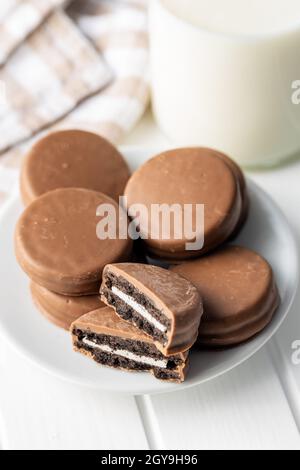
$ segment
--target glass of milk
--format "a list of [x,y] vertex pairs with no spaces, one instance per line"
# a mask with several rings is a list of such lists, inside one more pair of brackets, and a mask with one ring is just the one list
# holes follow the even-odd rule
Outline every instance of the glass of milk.
[[161,128],[174,143],[182,146],[197,145],[213,147],[227,153],[245,166],[267,166],[276,164],[300,153],[300,0],[150,0],[150,28],[152,93],[154,113]]

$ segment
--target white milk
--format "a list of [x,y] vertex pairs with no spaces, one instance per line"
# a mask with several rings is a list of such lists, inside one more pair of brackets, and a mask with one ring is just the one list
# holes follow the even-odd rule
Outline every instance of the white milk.
[[212,31],[230,33],[249,34],[272,33],[289,28],[296,25],[300,25],[300,0],[162,0],[162,2],[168,9],[181,18],[194,24]]
[[150,5],[150,33],[153,105],[157,121],[164,132],[178,145],[201,145],[216,148],[229,154],[241,163],[247,165],[270,165],[296,154],[300,148],[300,103],[300,93],[295,88],[300,77],[300,0],[151,0]]

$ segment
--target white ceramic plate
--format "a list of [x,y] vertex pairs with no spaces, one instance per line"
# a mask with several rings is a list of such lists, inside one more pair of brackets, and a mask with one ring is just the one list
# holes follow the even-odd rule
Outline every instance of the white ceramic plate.
[[[16,349],[33,362],[52,374],[79,384],[95,387],[99,389],[114,392],[136,394],[149,394],[182,390],[212,379],[230,370],[247,359],[260,349],[276,332],[287,315],[295,294],[298,282],[297,261],[297,252],[294,239],[286,219],[274,202],[252,182],[248,181],[251,200],[251,208],[249,220],[235,243],[251,248],[262,254],[272,264],[279,288],[282,302],[272,322],[263,332],[247,343],[231,349],[214,352],[192,351],[191,356],[191,366],[186,382],[180,385],[164,383],[155,379],[148,373],[127,373],[100,366],[91,360],[72,351],[70,335],[51,324],[33,307],[28,288],[28,279],[18,266],[14,256],[13,235],[16,222],[22,210],[22,206],[18,196],[10,201],[0,215],[0,332]],[[150,156],[150,152],[138,150],[129,150],[124,153],[132,169],[137,167]]]

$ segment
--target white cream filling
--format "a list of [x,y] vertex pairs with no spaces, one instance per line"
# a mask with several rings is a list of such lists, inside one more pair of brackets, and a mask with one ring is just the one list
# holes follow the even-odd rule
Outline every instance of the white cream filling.
[[164,333],[167,331],[167,327],[165,326],[156,319],[141,305],[137,302],[130,296],[126,294],[113,285],[112,287],[112,292],[118,297],[131,307],[138,313],[143,317],[150,323],[162,332]]
[[129,351],[120,349],[113,349],[107,345],[100,345],[83,337],[82,342],[87,345],[94,348],[99,349],[102,351],[123,357],[136,362],[158,367],[161,368],[167,368],[167,360],[159,360],[155,359],[145,356],[140,356]]

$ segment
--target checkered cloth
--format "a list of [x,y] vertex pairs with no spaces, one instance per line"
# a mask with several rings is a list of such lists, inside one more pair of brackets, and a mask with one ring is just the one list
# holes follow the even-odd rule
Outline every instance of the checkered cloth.
[[8,57],[24,40],[33,30],[37,28],[52,10],[56,7],[63,6],[67,2],[64,0],[1,0],[0,11],[0,66],[2,66],[6,61]]
[[147,105],[149,96],[146,0],[79,0],[68,2],[61,0],[0,0],[0,59],[3,64],[0,69],[0,205],[9,195],[15,183],[21,158],[35,140],[50,130],[69,128],[79,128],[97,132],[114,142],[119,142],[126,132],[130,131],[142,115]]

